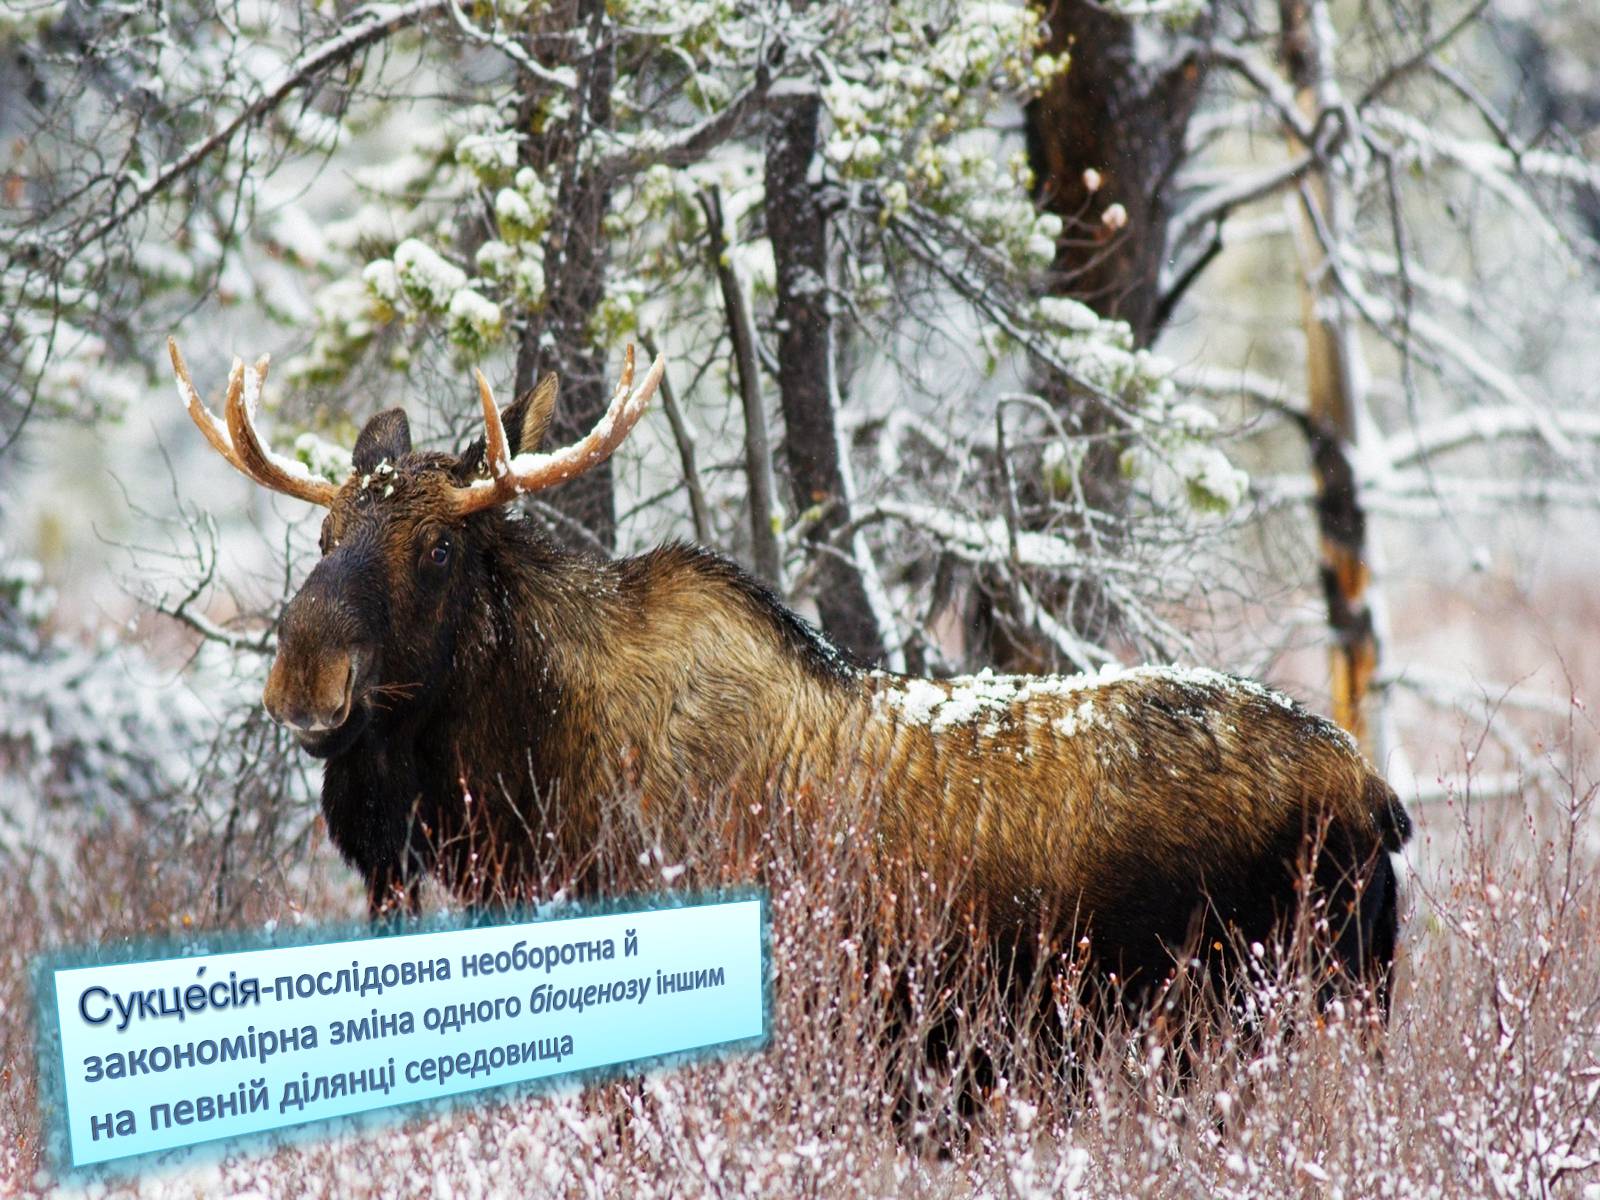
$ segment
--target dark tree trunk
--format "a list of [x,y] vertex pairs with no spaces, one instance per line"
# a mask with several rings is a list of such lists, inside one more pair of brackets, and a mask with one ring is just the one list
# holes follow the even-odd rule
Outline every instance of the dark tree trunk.
[[[1200,95],[1205,70],[1194,55],[1154,65],[1142,62],[1136,50],[1134,24],[1087,0],[1053,0],[1046,8],[1049,54],[1071,53],[1071,65],[1025,110],[1028,151],[1039,206],[1060,216],[1064,224],[1047,290],[1085,302],[1104,317],[1126,320],[1141,347],[1154,342],[1168,313],[1161,294],[1160,273],[1167,256],[1168,186],[1184,159],[1187,129]],[[1128,220],[1120,230],[1109,230],[1101,216],[1113,203],[1122,205]],[[1100,187],[1091,193],[1084,174],[1092,168],[1100,177]]]
[[834,336],[828,288],[828,255],[826,218],[811,175],[819,150],[820,96],[812,91],[784,90],[770,98],[765,168],[767,226],[776,265],[779,384],[786,431],[785,448],[793,502],[798,513],[825,504],[825,515],[811,526],[806,539],[816,563],[815,592],[824,629],[839,643],[868,662],[883,658],[884,647],[864,581],[847,548],[830,544],[850,518],[842,452],[836,430]]
[[[543,309],[530,315],[523,331],[516,368],[516,395],[526,390],[547,370],[559,373],[562,391],[548,437],[549,445],[563,445],[584,436],[604,412],[609,401],[614,366],[593,342],[591,320],[603,296],[608,247],[601,225],[610,200],[609,181],[579,166],[578,148],[612,123],[610,97],[615,75],[614,50],[602,0],[577,0],[552,6],[544,26],[554,32],[552,57],[570,53],[572,31],[585,30],[584,61],[563,64],[577,67],[580,86],[570,123],[526,139],[522,149],[523,161],[544,172],[557,163],[561,170],[553,223],[545,241],[546,294]],[[614,549],[616,529],[613,468],[609,459],[549,493],[546,502],[569,521],[558,524],[554,533],[569,546]],[[543,94],[530,90],[523,103],[524,127],[532,126]]]
[[[1140,55],[1133,24],[1091,0],[1035,0],[1049,23],[1048,53],[1071,56],[1071,66],[1025,109],[1027,148],[1038,207],[1061,217],[1062,231],[1044,291],[1082,301],[1104,317],[1127,321],[1139,346],[1151,345],[1171,312],[1171,301],[1162,291],[1162,268],[1168,257],[1169,185],[1185,157],[1185,137],[1205,79],[1203,64],[1192,54],[1152,63]],[[1013,612],[1006,582],[984,571],[966,615],[973,657],[1014,672],[1062,668],[1056,649]],[[1038,391],[1081,433],[1092,438],[1078,477],[1088,504],[1099,512],[1115,515],[1126,507],[1126,485],[1118,465],[1123,449],[1102,406],[1061,379],[1042,371]],[[1116,632],[1116,612],[1099,588],[1082,582],[1076,589],[1042,586],[1037,598],[1060,622],[1091,643],[1104,643]],[[1020,484],[1021,524],[1037,529],[1050,508],[1034,484]],[[1102,217],[1115,204],[1127,214],[1125,224],[1113,229]],[[1088,172],[1098,175],[1098,185],[1091,188]],[[1038,472],[1023,472],[1023,480],[1037,479]]]

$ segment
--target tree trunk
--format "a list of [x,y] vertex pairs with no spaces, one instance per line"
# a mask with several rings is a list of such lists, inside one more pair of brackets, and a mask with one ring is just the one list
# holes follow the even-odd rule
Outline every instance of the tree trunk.
[[[1104,317],[1126,320],[1140,346],[1152,344],[1169,314],[1159,282],[1167,255],[1168,185],[1184,160],[1187,129],[1200,95],[1205,70],[1194,55],[1152,64],[1140,58],[1133,23],[1092,0],[1049,0],[1044,6],[1049,29],[1046,50],[1053,55],[1071,54],[1071,65],[1025,110],[1027,144],[1038,206],[1061,217],[1063,226],[1047,291],[1082,301]],[[1101,217],[1112,204],[1121,205],[1128,221],[1118,230],[1109,229]],[[1091,169],[1099,175],[1099,186],[1091,191],[1085,175]]]
[[[595,345],[590,322],[603,297],[608,248],[601,224],[610,202],[609,182],[581,165],[578,148],[612,123],[610,98],[615,76],[614,47],[603,0],[578,0],[553,6],[542,22],[552,33],[552,64],[576,67],[580,84],[569,123],[523,141],[521,161],[543,172],[559,165],[560,177],[554,220],[545,240],[546,295],[542,310],[530,315],[523,330],[516,366],[515,395],[526,391],[546,371],[556,371],[561,379],[561,394],[548,437],[550,445],[566,444],[584,436],[605,411],[610,398],[613,368],[604,351]],[[568,521],[556,525],[555,536],[575,547],[615,548],[616,526],[613,466],[609,459],[551,492],[544,500]],[[544,95],[531,87],[523,101],[523,127],[530,127]],[[587,30],[577,63],[570,60],[573,31]],[[535,52],[540,58],[541,39],[535,36]]]
[[825,506],[805,536],[816,568],[814,589],[824,629],[840,644],[868,662],[880,660],[886,651],[862,569],[847,548],[835,548],[833,541],[850,520],[850,480],[836,426],[834,335],[828,287],[828,254],[826,220],[812,175],[817,163],[821,100],[814,89],[776,88],[769,101],[765,171],[767,227],[776,266],[779,387],[786,431],[785,451],[795,512]]
[[[1162,289],[1162,267],[1167,260],[1168,186],[1184,158],[1188,125],[1199,99],[1205,69],[1196,56],[1152,58],[1137,47],[1134,24],[1092,0],[1035,0],[1046,16],[1049,34],[1045,49],[1054,56],[1071,54],[1071,66],[1025,109],[1026,141],[1037,206],[1062,218],[1062,231],[1044,291],[1081,301],[1105,318],[1125,320],[1141,347],[1154,342],[1172,308]],[[1011,609],[1006,584],[985,571],[965,622],[979,656],[1008,671],[1038,671],[1064,667],[1051,643]],[[1115,514],[1126,507],[1126,485],[1118,465],[1123,447],[1108,436],[1110,421],[1095,400],[1043,371],[1037,389],[1083,435],[1093,438],[1079,472],[1086,501],[1098,511]],[[1038,598],[1060,622],[1090,643],[1103,643],[1116,627],[1115,609],[1097,587],[1081,585],[1075,589],[1045,587]],[[1029,471],[1018,485],[1023,525],[1037,529],[1048,505]],[[1120,205],[1126,222],[1115,229],[1101,218],[1114,205]]]
[[[1300,210],[1302,320],[1307,342],[1308,412],[1313,471],[1317,482],[1321,574],[1333,642],[1330,663],[1333,717],[1375,758],[1380,752],[1369,708],[1371,684],[1379,662],[1379,644],[1368,592],[1370,579],[1365,514],[1359,497],[1359,480],[1353,467],[1364,400],[1360,390],[1363,373],[1357,329],[1347,301],[1338,288],[1322,239],[1338,249],[1349,235],[1349,199],[1337,170],[1314,170]],[[1331,71],[1332,19],[1324,0],[1279,0],[1281,59],[1302,111],[1312,120],[1321,107],[1336,107],[1341,101]]]
[[774,524],[776,493],[765,404],[762,396],[753,319],[743,284],[734,265],[727,242],[720,191],[714,184],[699,193],[708,228],[708,252],[723,295],[729,336],[733,351],[745,423],[744,439],[751,528],[751,558],[756,574],[777,591],[783,592],[782,555],[778,531]]

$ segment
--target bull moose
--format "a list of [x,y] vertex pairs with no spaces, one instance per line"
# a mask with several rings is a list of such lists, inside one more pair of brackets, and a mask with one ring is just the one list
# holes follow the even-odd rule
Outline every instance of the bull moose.
[[912,678],[860,665],[727,558],[681,543],[609,562],[564,548],[507,502],[571,478],[609,456],[640,418],[665,369],[660,357],[636,388],[631,347],[609,410],[583,440],[549,453],[539,451],[558,396],[554,375],[501,411],[483,374],[476,375],[486,432],[459,455],[413,449],[407,416],[397,408],[374,415],[355,439],[350,477],[336,486],[271,453],[251,419],[268,365],[234,362],[221,420],[199,398],[175,342],[168,342],[181,397],[201,433],[236,469],[263,486],[326,508],[318,562],[283,612],[264,705],[325,768],[321,804],[332,842],[364,878],[372,917],[418,906],[418,883],[430,871],[470,905],[528,895],[536,840],[580,860],[602,835],[599,796],[622,789],[658,810],[687,795],[717,795],[746,809],[765,798],[801,805],[839,792],[807,781],[871,780],[877,791],[872,846],[937,872],[960,873],[965,896],[991,929],[1024,931],[1054,912],[1063,937],[1088,936],[1097,960],[1128,976],[1158,977],[1172,964],[1172,948],[1197,931],[1265,940],[1296,910],[1307,842],[1318,838],[1316,877],[1335,916],[1332,952],[1343,969],[1385,996],[1397,931],[1397,877],[1389,857],[1411,833],[1402,804],[1342,730],[1266,686],[1212,671],[1143,667],[1083,676]]

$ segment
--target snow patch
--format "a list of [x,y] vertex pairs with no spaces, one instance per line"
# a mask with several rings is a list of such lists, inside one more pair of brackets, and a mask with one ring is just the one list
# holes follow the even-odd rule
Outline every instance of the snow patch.
[[[991,735],[999,730],[1001,719],[1033,715],[1016,709],[1042,697],[1079,702],[1051,716],[1050,727],[1067,738],[1106,725],[1108,710],[1093,693],[1108,686],[1127,683],[1164,682],[1186,689],[1228,694],[1269,702],[1291,712],[1299,707],[1292,698],[1256,681],[1205,668],[1153,665],[1128,666],[1109,664],[1097,671],[1063,676],[1000,676],[987,669],[976,675],[940,681],[896,676],[874,671],[871,678],[892,681],[874,694],[874,705],[905,723],[924,727],[935,733],[988,718],[980,731]],[[1119,715],[1127,715],[1127,705],[1119,700],[1113,705]]]

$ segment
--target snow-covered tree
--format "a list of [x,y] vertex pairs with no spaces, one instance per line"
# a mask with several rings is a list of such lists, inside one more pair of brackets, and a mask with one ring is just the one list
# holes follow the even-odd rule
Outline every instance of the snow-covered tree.
[[[1556,453],[1564,479],[1499,483],[1505,500],[1593,501],[1589,424],[1565,393],[1542,397],[1476,339],[1514,286],[1472,257],[1485,235],[1522,257],[1593,258],[1565,196],[1591,194],[1595,173],[1579,149],[1502,107],[1507,77],[1471,79],[1453,56],[1513,20],[1480,3],[1446,19],[1395,0],[1355,14],[1320,2],[764,4],[729,0],[561,0],[472,4],[433,0],[346,8],[208,0],[149,10],[49,4],[6,18],[7,245],[0,282],[13,437],[29,415],[121,413],[161,373],[160,332],[204,327],[214,368],[227,350],[283,349],[291,403],[274,414],[312,466],[338,473],[337,443],[379,402],[431,410],[433,437],[459,443],[472,433],[467,369],[480,365],[509,393],[556,369],[564,383],[557,440],[592,423],[624,342],[660,347],[672,360],[662,411],[625,455],[533,508],[561,538],[606,552],[688,532],[737,556],[864,657],[931,670],[1000,661],[1044,668],[1186,651],[1189,631],[1172,610],[1218,578],[1197,535],[1315,499],[1341,718],[1358,730],[1378,663],[1368,512],[1489,495],[1430,464],[1465,447],[1529,438]],[[1255,350],[1210,318],[1248,271],[1305,282],[1304,308],[1278,324],[1302,339],[1271,379],[1238,368]],[[1243,446],[1267,477],[1253,485],[1224,451],[1227,427],[1282,419],[1304,434],[1299,464]]]

